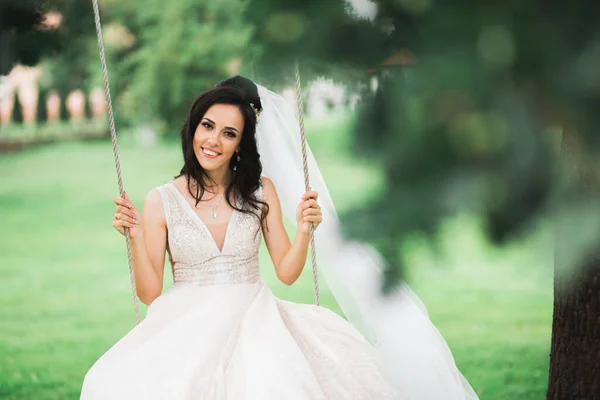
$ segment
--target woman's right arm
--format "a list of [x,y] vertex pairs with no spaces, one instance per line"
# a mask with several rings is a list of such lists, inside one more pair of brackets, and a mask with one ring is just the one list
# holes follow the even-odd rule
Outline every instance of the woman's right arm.
[[148,193],[146,197],[141,218],[138,209],[131,202],[126,193],[124,199],[119,197],[113,199],[117,205],[116,214],[118,218],[113,221],[113,226],[123,235],[123,227],[128,227],[130,231],[133,264],[137,294],[142,302],[149,305],[162,293],[165,257],[167,242],[167,228],[161,198],[158,190],[154,189]]

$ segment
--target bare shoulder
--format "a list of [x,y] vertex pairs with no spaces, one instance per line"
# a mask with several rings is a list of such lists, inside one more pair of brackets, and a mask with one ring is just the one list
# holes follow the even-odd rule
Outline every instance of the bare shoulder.
[[177,188],[180,192],[185,193],[188,191],[187,186],[188,186],[186,178],[182,175],[172,180],[171,184]]
[[270,200],[268,199],[277,198],[277,194],[276,189],[271,179],[268,178],[263,176],[261,179],[262,183],[262,187],[263,199],[268,202]]
[[147,193],[144,204],[144,213],[153,219],[159,220],[161,221],[165,220],[164,213],[163,204],[161,196],[158,190],[158,188],[154,188]]

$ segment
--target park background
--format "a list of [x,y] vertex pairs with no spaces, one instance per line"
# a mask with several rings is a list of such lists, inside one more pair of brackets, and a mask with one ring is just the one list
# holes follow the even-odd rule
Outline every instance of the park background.
[[[486,98],[470,80],[486,83],[475,65],[493,76],[518,64],[518,22],[512,35],[498,17],[479,35],[472,66],[456,61],[470,58],[459,52],[432,60],[425,57],[432,48],[381,45],[373,35],[375,51],[358,56],[348,49],[362,49],[357,30],[344,30],[348,19],[357,22],[367,40],[373,32],[364,25],[379,22],[374,2],[355,0],[338,10],[309,0],[304,8],[285,1],[182,0],[168,4],[157,0],[100,1],[125,186],[134,203],[141,206],[147,192],[175,177],[182,164],[178,133],[191,99],[205,89],[234,74],[243,74],[295,101],[292,57],[299,60],[303,77],[307,137],[350,236],[362,233],[387,255],[396,254],[400,262],[389,267],[389,282],[405,279],[425,303],[433,321],[452,348],[457,365],[483,400],[529,400],[545,398],[548,389],[553,315],[554,233],[551,217],[562,185],[544,186],[536,204],[511,203],[512,195],[530,198],[528,189],[549,178],[559,149],[562,125],[554,120],[542,125],[545,140],[522,142],[535,162],[518,164],[521,153],[502,144],[510,141],[515,122],[527,127],[536,119],[513,108],[506,114],[471,107]],[[37,46],[57,46],[34,62],[3,65],[0,95],[0,397],[8,399],[77,399],[84,375],[98,357],[134,326],[125,241],[111,226],[117,186],[90,0],[49,2],[36,33],[59,33]],[[409,124],[419,125],[423,137],[430,133],[422,122],[456,110],[469,102],[469,115],[449,124],[462,146],[440,147],[437,139],[412,148]],[[261,250],[261,273],[277,296],[303,304],[313,302],[310,264],[299,281],[289,288],[277,281],[264,244]],[[579,230],[571,242],[593,243],[597,238],[597,213],[576,214]],[[441,7],[429,1],[403,1],[398,7],[406,14],[421,18]],[[512,193],[502,195],[508,208],[524,211],[507,217],[496,197],[502,197],[496,186],[528,173]],[[316,28],[317,34],[331,33],[333,44],[321,43],[305,32],[325,22],[338,23],[346,36]],[[397,99],[403,118],[383,126],[377,112]],[[518,166],[506,171],[497,164],[463,163],[501,154]],[[341,312],[323,281],[322,305]],[[418,96],[437,99],[445,110],[424,108]],[[443,92],[444,79],[455,80],[465,93]],[[474,185],[465,169],[476,174],[494,172],[493,185],[480,182],[491,175],[478,175]],[[456,12],[445,16],[458,25],[472,14]],[[440,79],[425,86],[418,69]],[[442,213],[436,199],[445,196],[451,199]],[[450,174],[448,165],[461,167],[460,179]],[[393,168],[398,159],[412,161],[402,165],[401,173]],[[393,2],[382,1],[378,12],[385,13]],[[489,85],[490,94],[504,91],[499,85]],[[475,102],[465,101],[464,93],[477,94]],[[404,216],[382,222],[395,212]],[[544,109],[556,110],[556,104],[544,104]],[[373,208],[384,209],[391,214],[377,214]],[[394,138],[390,155],[384,152]]]

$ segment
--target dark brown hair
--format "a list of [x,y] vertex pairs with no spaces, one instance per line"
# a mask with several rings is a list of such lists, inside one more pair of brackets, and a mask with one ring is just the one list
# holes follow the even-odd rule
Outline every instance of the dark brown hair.
[[[206,181],[212,180],[201,166],[196,157],[193,146],[194,135],[197,127],[210,107],[216,104],[234,105],[238,107],[244,119],[244,127],[241,137],[239,154],[240,162],[235,155],[231,158],[229,167],[232,171],[232,180],[225,192],[225,199],[230,206],[243,213],[256,215],[263,222],[268,212],[268,204],[255,196],[256,190],[260,187],[262,168],[256,142],[256,134],[257,114],[262,108],[256,85],[251,80],[237,76],[220,83],[214,88],[203,93],[193,102],[188,116],[181,133],[182,148],[184,164],[178,176],[186,176],[189,193],[196,199],[196,206],[200,202],[206,189]],[[235,198],[240,196],[242,200],[241,208],[236,204],[232,204],[230,199],[233,192]]]

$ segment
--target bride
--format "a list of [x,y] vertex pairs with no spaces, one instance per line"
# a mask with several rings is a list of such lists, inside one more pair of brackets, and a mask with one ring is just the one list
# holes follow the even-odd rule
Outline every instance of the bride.
[[[380,256],[365,244],[346,243],[340,235],[335,209],[311,152],[307,158],[314,190],[301,193],[303,185],[297,123],[288,104],[279,96],[242,77],[232,78],[197,97],[182,130],[183,168],[175,179],[147,193],[142,214],[127,196],[115,198],[116,210],[112,224],[122,235],[126,226],[130,231],[137,295],[148,306],[147,318],[107,351],[84,376],[81,399],[330,400],[451,400],[478,399],[455,365],[449,349],[417,298],[405,285],[385,298],[380,293]],[[299,278],[307,257],[311,222],[314,226],[321,271],[351,323],[324,307],[287,302],[275,297],[259,276],[258,250],[263,236],[279,280],[290,286]],[[166,253],[172,266],[174,286],[163,294],[163,269]],[[297,221],[297,233],[291,242],[284,228],[283,214]]]

